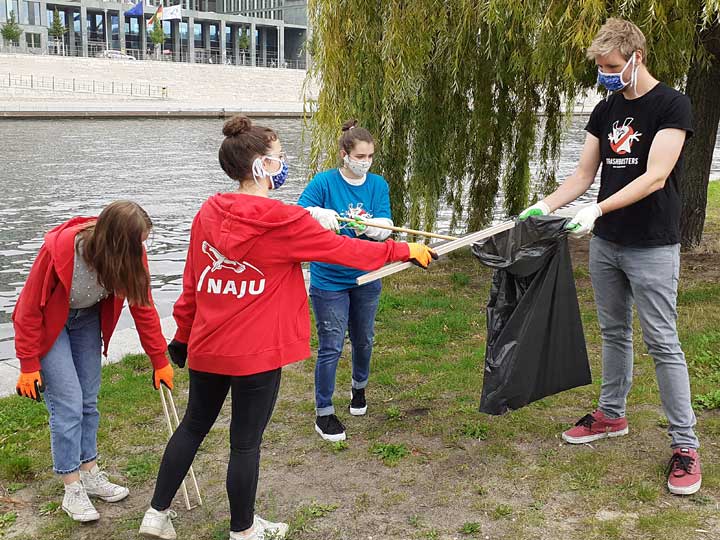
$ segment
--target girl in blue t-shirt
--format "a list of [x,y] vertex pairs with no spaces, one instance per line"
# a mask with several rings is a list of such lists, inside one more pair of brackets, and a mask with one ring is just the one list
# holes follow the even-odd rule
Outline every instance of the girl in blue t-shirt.
[[[349,267],[322,263],[310,263],[311,279],[310,295],[316,320],[319,341],[318,356],[315,370],[316,430],[324,440],[337,441],[346,439],[344,427],[335,414],[332,398],[334,391],[337,365],[343,349],[345,336],[348,331],[352,347],[352,381],[350,414],[357,416],[364,415],[368,411],[364,392],[368,382],[374,334],[374,321],[381,291],[381,282],[377,280],[357,287],[355,279],[364,272]],[[342,167],[318,173],[306,187],[298,202],[324,227],[352,237],[381,241],[388,239],[390,230],[364,225],[363,220],[370,219],[374,222],[392,225],[388,185],[383,177],[368,172],[372,164],[374,152],[374,139],[368,130],[357,126],[357,120],[350,120],[343,125],[339,146]],[[339,227],[338,216],[356,219],[355,223]]]

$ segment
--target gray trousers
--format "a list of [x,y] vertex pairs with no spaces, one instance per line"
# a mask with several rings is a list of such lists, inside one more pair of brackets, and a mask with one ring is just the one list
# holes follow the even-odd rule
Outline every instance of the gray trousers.
[[633,342],[632,338],[633,300],[636,305],[645,344],[654,362],[661,401],[669,423],[668,432],[672,439],[671,447],[699,448],[699,442],[693,430],[696,420],[691,404],[689,377],[687,366],[676,329],[677,312],[676,306],[680,261],[680,244],[643,248],[626,247],[594,236],[590,242],[590,270],[602,339],[603,374],[599,408],[608,418],[625,417],[626,401],[632,384],[633,366]]

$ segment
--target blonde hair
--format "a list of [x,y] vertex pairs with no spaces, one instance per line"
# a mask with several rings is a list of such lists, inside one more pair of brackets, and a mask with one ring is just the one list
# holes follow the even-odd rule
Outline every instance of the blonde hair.
[[621,55],[628,61],[635,51],[641,51],[643,62],[646,55],[646,39],[643,33],[635,24],[630,21],[618,18],[609,18],[600,29],[587,50],[586,54],[589,60],[594,60],[596,56],[603,56],[609,54],[614,50],[618,50]]

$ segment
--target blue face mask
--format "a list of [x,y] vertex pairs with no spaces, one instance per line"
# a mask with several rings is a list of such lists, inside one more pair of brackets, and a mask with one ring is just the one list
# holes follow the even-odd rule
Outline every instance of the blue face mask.
[[271,176],[272,183],[273,185],[273,189],[277,189],[283,185],[287,179],[289,171],[288,163],[283,160],[281,169],[278,172]]
[[257,158],[253,164],[253,173],[256,184],[259,178],[269,177],[271,180],[271,189],[277,189],[284,184],[288,176],[289,168],[286,161],[272,156],[264,156],[264,159],[268,159],[279,162],[282,165],[279,171],[275,173],[271,173],[265,169],[262,162],[263,158]]
[[[634,52],[631,58],[619,73],[604,73],[598,68],[597,84],[607,89],[608,91],[613,92],[619,91],[631,84],[635,86],[637,82],[637,70],[638,68],[635,63],[635,54]],[[627,82],[623,81],[623,74],[627,68],[632,64],[632,68],[630,78]]]

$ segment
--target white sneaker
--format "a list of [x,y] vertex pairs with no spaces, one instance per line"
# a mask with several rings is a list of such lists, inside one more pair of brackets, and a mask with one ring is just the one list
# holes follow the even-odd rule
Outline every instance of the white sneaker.
[[289,526],[285,523],[272,523],[256,515],[255,514],[252,532],[248,535],[244,533],[234,532],[230,532],[230,540],[279,540],[284,539],[288,531]]
[[175,540],[177,536],[172,523],[171,519],[177,517],[176,513],[170,509],[163,511],[158,511],[150,507],[145,514],[139,529],[139,535],[151,538],[159,538],[163,540]]
[[89,496],[93,496],[98,497],[104,501],[109,502],[117,502],[127,497],[129,493],[128,488],[110,482],[106,473],[100,470],[96,464],[90,471],[86,471],[80,470],[80,480]]
[[99,519],[99,514],[91,502],[85,489],[81,483],[77,481],[70,484],[65,484],[65,492],[62,504],[62,509],[74,520],[80,522],[85,522],[94,521]]

